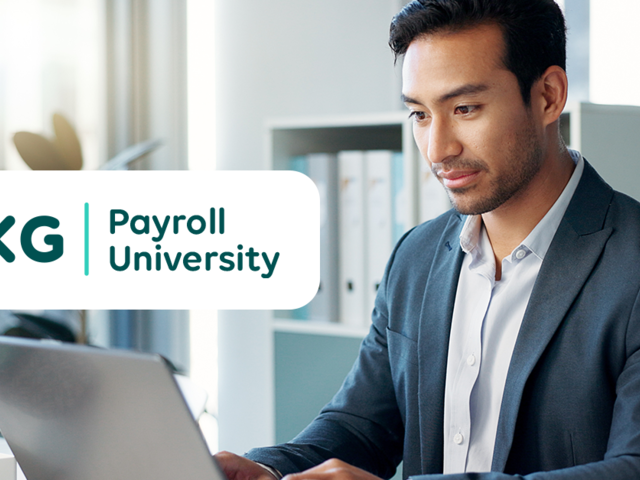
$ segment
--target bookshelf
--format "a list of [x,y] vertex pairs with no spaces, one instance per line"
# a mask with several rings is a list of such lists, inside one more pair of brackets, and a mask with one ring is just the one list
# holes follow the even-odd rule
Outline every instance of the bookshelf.
[[[392,112],[379,114],[325,117],[287,118],[274,119],[267,122],[266,135],[267,166],[272,169],[288,169],[292,158],[320,153],[334,155],[344,151],[363,151],[384,150],[402,153],[402,182],[406,201],[402,202],[402,216],[406,227],[411,227],[419,223],[419,167],[421,158],[413,138],[411,122],[406,112]],[[287,322],[282,319],[282,312],[275,312],[273,316],[274,326],[278,331],[290,331],[337,335],[342,334],[364,336],[368,329],[365,323],[354,326],[340,325],[335,323],[302,321]],[[333,191],[329,194],[337,196],[337,191]],[[338,257],[337,246],[335,258]],[[337,237],[334,243],[339,243]],[[337,218],[337,209],[334,214]]]
[[407,112],[400,111],[380,114],[327,117],[312,117],[272,119],[267,122],[266,146],[268,165],[269,169],[286,169],[288,160],[292,157],[312,153],[328,153],[335,154],[344,150],[391,150],[403,152],[404,161],[404,183],[407,189],[408,198],[406,215],[414,225],[418,222],[417,194],[418,188],[418,163],[421,157],[413,138],[412,125]]

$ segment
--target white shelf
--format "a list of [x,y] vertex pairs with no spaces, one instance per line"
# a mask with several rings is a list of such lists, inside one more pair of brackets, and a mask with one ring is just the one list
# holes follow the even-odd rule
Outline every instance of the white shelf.
[[274,319],[272,325],[274,332],[296,333],[314,335],[322,335],[340,337],[363,338],[368,334],[368,329],[363,327],[359,328],[337,323],[319,322],[299,320],[294,320]]
[[342,127],[388,125],[401,124],[405,122],[409,122],[409,113],[404,111],[398,111],[396,112],[390,112],[366,114],[338,116],[320,116],[298,117],[282,117],[269,119],[266,125],[268,130],[281,129],[314,128]]

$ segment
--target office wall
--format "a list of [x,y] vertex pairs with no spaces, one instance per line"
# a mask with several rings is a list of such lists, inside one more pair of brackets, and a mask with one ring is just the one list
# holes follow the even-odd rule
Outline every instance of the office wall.
[[321,2],[293,0],[251,0],[247,1],[217,0],[216,17],[217,127],[218,138],[217,163],[221,169],[249,169],[264,168],[263,132],[265,119],[276,116],[327,115],[388,111],[399,107],[399,91],[394,90],[393,58],[387,45],[388,29],[396,1],[390,0],[325,0]]
[[[217,166],[222,169],[265,169],[265,120],[272,117],[333,115],[391,111],[401,108],[399,78],[393,67],[393,58],[387,45],[388,27],[393,15],[403,2],[399,0],[244,0],[216,0],[216,50],[214,55],[216,64]],[[270,444],[274,441],[273,408],[273,341],[266,312],[219,312],[219,406],[220,448],[242,453],[254,446]]]

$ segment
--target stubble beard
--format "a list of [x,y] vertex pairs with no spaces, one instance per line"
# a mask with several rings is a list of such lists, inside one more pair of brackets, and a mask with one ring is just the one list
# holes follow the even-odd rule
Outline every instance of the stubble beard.
[[[478,215],[492,211],[500,207],[527,187],[540,170],[543,162],[543,152],[540,144],[535,135],[532,125],[530,124],[518,135],[509,152],[507,164],[511,167],[490,180],[490,189],[483,193],[472,194],[480,188],[476,185],[460,188],[444,188],[454,208],[463,215]],[[448,162],[450,169],[478,170],[485,173],[490,171],[486,163],[482,160],[460,159],[454,159]],[[437,178],[440,170],[436,165],[432,165],[432,171]]]

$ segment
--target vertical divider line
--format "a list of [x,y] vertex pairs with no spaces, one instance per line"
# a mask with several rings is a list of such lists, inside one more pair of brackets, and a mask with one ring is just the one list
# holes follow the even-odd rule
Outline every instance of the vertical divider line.
[[89,204],[85,202],[84,209],[84,272],[85,276],[89,276]]

